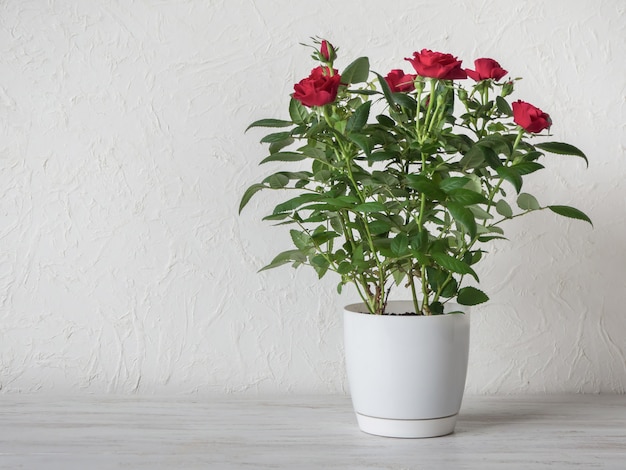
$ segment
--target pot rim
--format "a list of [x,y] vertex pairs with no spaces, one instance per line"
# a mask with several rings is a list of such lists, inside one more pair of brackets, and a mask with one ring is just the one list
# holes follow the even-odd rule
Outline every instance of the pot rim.
[[[347,313],[366,315],[377,318],[436,318],[460,315],[467,315],[470,310],[469,306],[461,305],[454,302],[446,302],[445,306],[452,307],[452,312],[448,311],[440,315],[394,315],[386,313],[381,315],[370,314],[364,302],[358,302],[350,304],[344,306],[344,311]],[[399,305],[404,304],[408,305],[412,312],[413,309],[413,300],[392,300],[387,302],[387,306]]]

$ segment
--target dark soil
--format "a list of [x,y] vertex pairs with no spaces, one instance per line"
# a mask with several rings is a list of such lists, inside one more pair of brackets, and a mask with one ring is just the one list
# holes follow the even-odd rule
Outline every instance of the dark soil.
[[[413,312],[395,313],[389,313],[385,312],[382,316],[425,316],[422,314],[417,314]],[[367,314],[371,314],[368,312],[358,312],[360,313]]]
[[402,313],[386,313],[383,315],[396,316],[423,316],[423,314],[417,314],[413,312],[406,312]]

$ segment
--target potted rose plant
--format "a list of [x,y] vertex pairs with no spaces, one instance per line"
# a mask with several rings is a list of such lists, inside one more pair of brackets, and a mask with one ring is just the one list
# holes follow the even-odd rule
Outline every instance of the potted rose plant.
[[[347,306],[344,313],[346,360],[352,398],[361,429],[374,434],[409,437],[441,435],[452,432],[461,402],[466,375],[469,332],[468,307],[488,301],[474,267],[484,256],[490,241],[504,238],[503,222],[537,210],[549,210],[561,216],[592,222],[581,210],[565,205],[541,205],[535,196],[523,191],[523,177],[545,168],[540,161],[546,152],[587,158],[577,147],[561,142],[530,143],[537,134],[551,127],[550,116],[526,101],[509,101],[516,79],[504,79],[508,73],[494,59],[476,59],[473,69],[464,69],[460,60],[450,54],[423,50],[406,59],[414,70],[408,73],[396,68],[384,76],[371,72],[368,57],[357,58],[340,72],[334,68],[338,50],[325,40],[315,42],[313,57],[320,64],[296,85],[289,104],[289,119],[261,119],[248,126],[276,128],[260,140],[269,146],[269,154],[260,163],[281,162],[288,168],[269,175],[246,190],[240,203],[240,212],[255,193],[265,189],[284,190],[288,197],[263,219],[289,225],[294,247],[278,254],[263,270],[287,264],[312,266],[321,279],[329,270],[339,274],[338,292],[348,283],[354,286],[363,303]],[[405,285],[412,299],[402,302],[388,300],[391,289]],[[471,86],[461,84],[469,77]]]

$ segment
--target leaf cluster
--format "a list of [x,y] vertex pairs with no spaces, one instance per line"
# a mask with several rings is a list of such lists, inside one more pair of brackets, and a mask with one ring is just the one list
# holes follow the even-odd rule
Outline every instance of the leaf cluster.
[[411,289],[416,313],[441,314],[446,301],[453,299],[464,305],[475,305],[489,300],[486,294],[476,287],[463,285],[466,280],[480,282],[474,266],[485,256],[485,243],[505,237],[501,222],[546,208],[559,215],[591,222],[583,212],[565,205],[542,206],[534,196],[522,190],[525,177],[544,168],[540,160],[548,153],[578,156],[587,161],[583,152],[569,144],[557,142],[531,143],[531,136],[513,123],[511,107],[505,96],[511,94],[513,81],[502,85],[489,80],[478,82],[469,91],[452,81],[416,78],[415,90],[409,93],[393,93],[382,76],[370,72],[369,59],[361,57],[342,70],[342,83],[336,101],[322,107],[307,108],[293,98],[289,104],[289,119],[261,119],[248,126],[270,128],[271,132],[261,139],[270,151],[260,164],[279,163],[286,168],[270,174],[244,191],[239,210],[260,190],[282,190],[286,196],[264,220],[289,226],[293,247],[278,254],[263,270],[289,264],[293,266],[310,265],[321,279],[329,270],[339,274],[338,292],[347,284],[353,284],[372,314],[384,313],[389,291],[395,286],[404,285]]

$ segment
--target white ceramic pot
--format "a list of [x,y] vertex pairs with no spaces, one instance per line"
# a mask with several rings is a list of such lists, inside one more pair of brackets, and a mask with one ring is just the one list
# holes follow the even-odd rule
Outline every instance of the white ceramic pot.
[[[361,313],[367,311],[363,303],[345,306],[344,313],[345,356],[349,384],[353,405],[360,429],[364,432],[382,436],[412,438],[442,436],[453,432],[463,395],[467,371],[469,344],[469,318],[468,313],[430,316],[386,315],[374,315]],[[402,313],[414,311],[412,301],[389,301],[387,308],[387,313]],[[446,311],[467,310],[467,307],[446,303]]]

